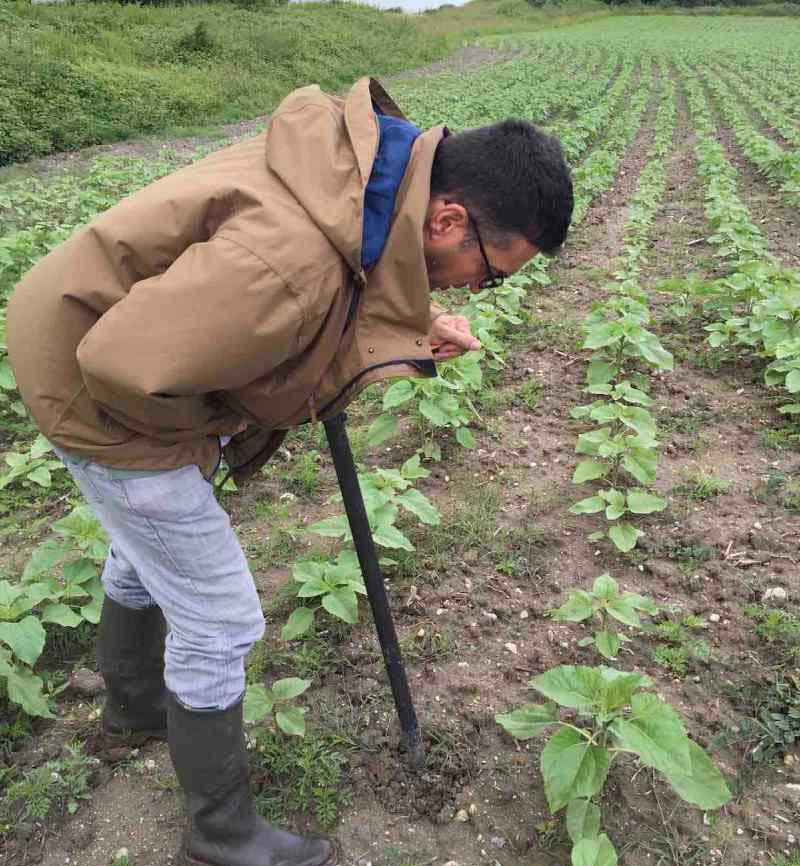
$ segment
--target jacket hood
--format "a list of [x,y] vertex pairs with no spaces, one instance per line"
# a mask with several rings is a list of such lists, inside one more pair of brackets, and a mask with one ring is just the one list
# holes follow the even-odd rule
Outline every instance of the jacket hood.
[[266,140],[266,158],[268,167],[282,182],[355,273],[361,273],[364,197],[379,144],[379,126],[373,104],[384,114],[404,120],[405,116],[376,80],[362,77],[351,89],[344,100],[323,92],[316,84],[296,90],[282,102],[270,120]]

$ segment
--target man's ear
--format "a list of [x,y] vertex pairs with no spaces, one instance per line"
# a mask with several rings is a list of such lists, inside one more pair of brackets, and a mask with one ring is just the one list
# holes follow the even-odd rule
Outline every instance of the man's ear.
[[430,200],[426,217],[425,228],[426,239],[434,242],[451,241],[461,241],[467,232],[469,220],[467,211],[460,203],[438,196]]

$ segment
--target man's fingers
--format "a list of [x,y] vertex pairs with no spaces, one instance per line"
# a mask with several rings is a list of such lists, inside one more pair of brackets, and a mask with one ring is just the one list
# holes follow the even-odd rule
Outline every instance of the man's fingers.
[[481,345],[480,341],[470,334],[468,330],[465,332],[448,324],[442,323],[437,330],[437,337],[440,337],[448,343],[451,343],[467,351],[480,349]]

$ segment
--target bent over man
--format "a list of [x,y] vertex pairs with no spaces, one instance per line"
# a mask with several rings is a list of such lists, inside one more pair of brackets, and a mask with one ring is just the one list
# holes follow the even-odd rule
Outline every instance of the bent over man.
[[251,802],[242,718],[245,655],[265,631],[261,607],[245,557],[209,482],[223,456],[239,484],[259,470],[291,427],[335,415],[369,384],[388,377],[436,376],[435,362],[480,347],[465,319],[431,307],[430,289],[468,285],[475,290],[498,285],[539,251],[555,251],[564,240],[574,206],[569,172],[557,142],[524,121],[513,120],[455,134],[440,126],[422,133],[410,124],[376,81],[363,78],[343,100],[310,85],[287,96],[262,134],[213,154],[144,188],[91,221],[37,264],[19,284],[8,308],[8,351],[23,399],[107,531],[112,543],[102,577],[105,595],[96,656],[108,690],[102,723],[105,734],[166,738],[192,823],[181,850],[181,862],[198,866],[329,866],[337,859],[330,840],[283,833],[258,817]]

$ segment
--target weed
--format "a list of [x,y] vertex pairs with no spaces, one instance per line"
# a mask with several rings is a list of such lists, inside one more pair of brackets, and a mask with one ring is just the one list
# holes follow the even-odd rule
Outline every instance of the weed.
[[704,501],[729,492],[733,485],[732,481],[720,478],[701,469],[685,473],[686,483],[677,486],[673,492],[679,495],[685,496],[695,501]]
[[800,425],[795,424],[793,425],[786,425],[779,427],[771,427],[761,431],[760,438],[760,443],[763,448],[770,450],[785,450],[796,446],[800,439]]
[[4,828],[6,832],[15,825],[33,820],[40,820],[67,812],[72,815],[78,810],[79,800],[88,798],[92,759],[87,757],[80,743],[68,748],[68,757],[49,761],[41,766],[24,772],[22,776],[9,784],[4,794],[0,808],[0,831]]
[[516,399],[524,406],[531,411],[536,408],[540,400],[543,388],[541,381],[537,378],[532,376],[527,379],[517,388]]
[[800,479],[789,477],[781,473],[770,473],[767,477],[753,488],[753,495],[758,501],[768,503],[776,503],[793,512],[800,512]]
[[652,658],[658,664],[666,668],[674,677],[683,678],[687,673],[691,660],[707,661],[711,653],[710,646],[704,639],[698,638],[694,632],[708,627],[705,621],[693,615],[688,615],[678,622],[669,620],[653,626],[649,631],[662,641],[652,650]]
[[787,650],[789,657],[796,657],[800,652],[800,618],[789,612],[756,604],[744,606],[744,613],[757,621],[756,633],[769,644],[774,644]]
[[701,427],[706,426],[715,420],[716,414],[711,408],[703,396],[691,397],[685,407],[681,409],[662,413],[659,416],[659,428],[664,438],[678,434],[695,435]]
[[665,539],[654,542],[646,540],[642,546],[652,557],[665,558],[676,562],[683,573],[689,575],[695,573],[699,566],[717,556],[717,551],[712,547],[696,539],[689,537],[681,540],[673,539]]
[[800,852],[797,852],[789,856],[779,856],[771,860],[768,866],[800,866]]
[[746,756],[746,765],[751,773],[758,766],[768,764],[783,757],[800,739],[800,679],[797,675],[790,677],[778,675],[773,681],[723,686],[724,690],[737,708],[746,717],[735,732],[727,731],[716,739],[722,745],[738,744],[742,747]]
[[324,828],[335,824],[341,807],[348,802],[349,796],[341,787],[343,768],[347,759],[341,748],[348,743],[342,736],[309,731],[304,738],[289,738],[264,728],[257,728],[255,734],[251,763],[256,807],[261,816],[274,823],[285,823],[289,815],[296,811],[313,811],[317,821]]
[[401,638],[399,642],[401,651],[405,661],[410,664],[418,664],[435,660],[440,662],[454,658],[458,653],[458,645],[452,633],[448,629],[436,630],[430,627],[420,626],[414,631],[408,633]]
[[279,476],[285,487],[292,493],[308,497],[315,493],[320,469],[321,455],[317,449],[300,452],[293,456],[290,466],[280,471]]
[[121,848],[116,852],[110,866],[136,866],[134,856],[130,854],[126,848]]

